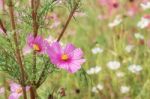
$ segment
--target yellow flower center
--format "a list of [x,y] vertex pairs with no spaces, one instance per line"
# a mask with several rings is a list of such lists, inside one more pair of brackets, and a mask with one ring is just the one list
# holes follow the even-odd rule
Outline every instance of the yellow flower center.
[[35,44],[33,44],[33,49],[36,51],[40,51],[40,49],[39,45]]
[[61,59],[65,61],[69,59],[67,58],[69,58],[67,54],[63,54],[61,57]]
[[18,88],[16,91],[16,93],[19,93],[17,94],[22,93],[23,89],[22,91],[22,88]]

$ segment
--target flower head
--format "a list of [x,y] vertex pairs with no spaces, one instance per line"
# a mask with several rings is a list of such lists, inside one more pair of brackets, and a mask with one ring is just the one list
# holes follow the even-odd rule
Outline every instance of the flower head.
[[51,44],[52,45],[48,47],[47,52],[50,58],[52,63],[54,64],[59,68],[65,69],[66,70],[71,73],[74,73],[81,68],[81,66],[85,61],[86,60],[81,57],[83,57],[83,53],[81,49],[79,48],[75,48],[72,44],[68,44],[65,48],[62,48],[60,44],[57,42],[55,42]]
[[130,65],[128,68],[128,70],[132,72],[133,73],[137,74],[141,71],[142,71],[143,68],[139,65],[138,65],[132,64],[134,65]]
[[0,0],[0,10],[2,10],[4,6],[4,0]]
[[108,68],[112,69],[110,70],[115,70],[119,69],[121,64],[119,63],[121,62],[115,61],[111,61],[107,63]]
[[5,88],[4,87],[0,87],[0,94],[4,94],[5,90]]
[[93,67],[86,71],[88,75],[89,74],[90,75],[91,74],[95,74],[99,73],[102,69],[100,66],[95,66],[97,67]]
[[121,86],[120,90],[122,94],[128,93],[130,91],[130,87],[126,86]]
[[102,48],[96,47],[92,49],[92,53],[95,54],[102,53],[104,50]]
[[[16,83],[11,83],[10,86],[11,93],[9,97],[9,99],[19,99],[20,96],[22,96],[23,92],[21,85],[20,85]],[[28,91],[30,87],[28,85],[27,87],[26,85],[25,90]]]
[[124,77],[125,73],[124,75],[124,72],[118,71],[117,73],[116,71],[116,76],[119,78]]
[[31,50],[33,50],[39,53],[45,53],[46,51],[46,47],[47,49],[48,42],[45,40],[40,36],[38,36],[34,37],[33,35],[29,35],[27,38],[27,46],[25,47],[23,52],[26,54],[27,53],[31,52]]
[[146,18],[147,17],[142,17],[140,21],[137,23],[137,27],[143,29],[149,26],[150,22],[150,19]]
[[100,5],[101,5],[107,8],[107,9],[109,13],[109,15],[111,15],[116,12],[119,7],[120,4],[118,0],[98,0]]
[[125,47],[125,51],[129,53],[133,50],[134,46],[135,45],[128,45]]
[[143,8],[141,9],[145,10],[150,9],[150,2],[144,2],[139,5]]
[[139,39],[144,39],[144,36],[143,35],[139,33],[136,33],[134,34],[135,38],[141,40]]
[[105,88],[104,87],[102,84],[99,84],[97,85],[92,88],[92,92],[95,93],[97,93]]
[[119,25],[119,23],[120,25],[122,21],[123,21],[120,15],[116,16],[116,17],[113,21],[108,24],[109,27],[112,28]]

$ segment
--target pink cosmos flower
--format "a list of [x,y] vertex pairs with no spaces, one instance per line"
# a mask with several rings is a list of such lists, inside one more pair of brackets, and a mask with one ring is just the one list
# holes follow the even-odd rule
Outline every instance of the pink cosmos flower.
[[[146,14],[142,17],[150,21],[150,14]],[[150,28],[150,22],[149,25],[146,27]]]
[[42,38],[42,37],[38,35],[39,36],[35,37],[34,36],[30,34],[27,38],[27,45],[26,46],[23,50],[24,54],[25,54],[29,53],[33,50],[39,53],[43,53],[42,54],[46,52],[46,47],[47,49],[48,42]]
[[118,0],[98,0],[99,4],[107,8],[109,13],[107,14],[111,15],[116,12],[119,7],[119,3]]
[[132,16],[136,16],[135,15],[138,11],[138,6],[135,4],[131,4],[128,9],[128,10],[127,14],[132,17]]
[[0,89],[0,94],[4,94],[5,90],[4,86],[3,88],[2,86]]
[[125,5],[127,8],[127,15],[131,17],[134,17],[140,10],[139,6],[141,2],[140,1],[140,0],[139,1],[133,0],[129,0]]
[[[19,99],[20,96],[22,96],[23,92],[21,85],[20,85],[16,83],[11,83],[10,86],[11,94],[9,95],[9,99]],[[27,92],[30,88],[29,86],[26,86],[25,90],[26,89]]]
[[0,0],[0,10],[3,10],[4,6],[4,0]]
[[81,49],[79,48],[75,48],[72,44],[68,44],[65,48],[62,48],[60,44],[57,42],[55,42],[50,45],[52,46],[49,46],[47,52],[50,58],[52,63],[54,64],[59,68],[64,69],[71,73],[74,73],[78,71],[81,67],[81,66],[85,61],[86,60],[81,57],[83,57],[83,53]]

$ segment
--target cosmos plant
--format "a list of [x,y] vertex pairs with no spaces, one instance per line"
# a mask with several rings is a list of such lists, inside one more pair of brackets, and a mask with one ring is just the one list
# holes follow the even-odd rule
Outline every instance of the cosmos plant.
[[[72,44],[70,43],[65,46],[61,46],[60,41],[64,34],[72,18],[79,7],[81,0],[64,0],[66,1],[60,0],[30,0],[27,5],[18,1],[19,5],[15,5],[17,1],[11,0],[0,0],[0,14],[1,12],[0,21],[0,56],[1,54],[0,61],[0,70],[5,72],[9,74],[13,79],[13,83],[12,81],[9,83],[10,87],[10,95],[4,97],[11,99],[19,99],[22,95],[24,99],[27,99],[27,92],[30,92],[30,99],[35,99],[39,96],[36,91],[46,79],[47,75],[58,70],[65,70],[71,74],[76,72],[82,69],[81,66],[85,61],[83,52],[81,48],[77,48]],[[69,17],[67,19],[62,30],[56,39],[48,42],[47,38],[49,35],[47,36],[41,31],[50,25],[47,22],[49,13],[53,7],[58,6],[59,4],[63,5],[67,5],[70,11]],[[53,24],[55,29],[60,23],[56,15],[53,17],[49,16],[52,20],[57,22]],[[25,9],[21,12],[20,9]],[[29,31],[24,28],[29,28]],[[16,8],[19,8],[16,12]],[[5,19],[11,19],[9,21]],[[2,90],[7,90],[6,88]],[[49,27],[52,29],[52,26]],[[7,91],[3,91],[4,93]]]

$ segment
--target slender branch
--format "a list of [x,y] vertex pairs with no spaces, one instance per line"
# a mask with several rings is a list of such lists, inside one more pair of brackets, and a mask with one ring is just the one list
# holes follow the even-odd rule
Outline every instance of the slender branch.
[[14,36],[13,34],[16,49],[16,53],[15,51],[17,61],[20,67],[21,79],[22,77],[21,82],[21,83],[23,91],[24,99],[28,99],[27,98],[25,87],[25,76],[24,65],[23,65],[21,56],[19,46],[18,40],[18,36],[16,32],[16,25],[14,15],[14,10],[12,0],[9,0],[9,4],[8,7],[9,5],[9,10],[11,22],[12,29],[14,33]]
[[3,23],[1,19],[0,20],[0,26],[5,36],[4,36],[5,38],[9,43],[14,52],[15,52],[15,48],[14,50],[11,40],[7,37],[6,36],[8,36],[6,28],[5,28]]
[[45,65],[42,71],[36,84],[36,88],[38,88],[40,86],[42,79],[45,75],[45,71],[47,68],[47,66],[49,62],[49,59],[45,64]]
[[64,27],[61,32],[57,40],[59,42],[64,34],[73,16],[75,12],[78,7],[80,0],[77,2],[76,3],[69,16],[66,22]]
[[35,89],[32,85],[30,88],[30,99],[37,99],[38,97],[37,93],[36,88]]
[[[41,0],[31,0],[32,15],[32,19],[33,23],[32,21],[33,34],[35,38],[36,38],[36,37],[38,33],[39,26],[38,22],[38,18],[37,11],[39,7],[40,1]],[[36,63],[36,51],[34,51],[33,54],[33,65],[32,69],[33,75],[33,80],[32,85],[30,91],[31,96],[30,94],[31,98],[30,96],[31,99],[36,99],[37,94],[36,91],[35,84],[36,86],[36,70],[37,72]]]
[[[37,11],[40,3],[40,0],[31,0],[32,16],[32,21],[33,21],[32,25],[33,29],[33,33],[34,37],[36,37],[38,33],[39,26],[38,21]],[[34,86],[36,82],[36,53],[34,50],[33,55],[33,69],[32,70],[34,75],[33,75],[34,77],[33,80],[34,78],[33,82]]]
[[37,72],[36,64],[36,52],[34,50],[33,55],[33,65],[32,69],[33,75],[33,85],[35,85],[36,81],[36,70]]
[[33,24],[32,23],[33,29],[34,37],[36,37],[38,33],[38,30],[39,26],[37,21],[38,21],[37,11],[40,3],[40,0],[31,0],[32,16]]

